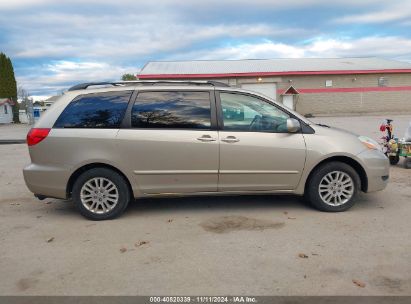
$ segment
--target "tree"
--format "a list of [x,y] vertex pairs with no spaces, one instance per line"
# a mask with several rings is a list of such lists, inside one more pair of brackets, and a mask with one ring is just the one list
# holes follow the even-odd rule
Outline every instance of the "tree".
[[137,77],[135,75],[126,73],[127,74],[123,74],[121,78],[124,81],[128,81],[137,80]]
[[5,54],[4,53],[0,53],[0,98],[9,98],[7,88],[7,79],[6,62],[7,58]]
[[11,99],[14,103],[13,110],[13,121],[18,124],[19,120],[19,105],[17,101],[17,86],[15,78],[13,66],[11,61],[9,57],[7,57],[4,53],[0,53],[0,98],[7,98]]
[[30,96],[29,92],[20,85],[17,88],[17,97],[20,102],[19,107],[19,108],[27,111],[28,105],[28,104],[30,101]]
[[22,86],[20,84],[17,88],[17,96],[19,100],[24,100],[30,97],[30,93]]
[[23,86],[19,85],[17,87],[17,96],[18,100],[22,102],[23,101],[30,97],[30,95],[29,93]]

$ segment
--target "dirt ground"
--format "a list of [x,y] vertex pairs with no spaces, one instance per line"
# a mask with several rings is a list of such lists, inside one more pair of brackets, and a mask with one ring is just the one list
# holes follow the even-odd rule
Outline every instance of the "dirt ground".
[[327,124],[335,127],[349,130],[356,133],[360,135],[364,135],[368,136],[377,140],[383,135],[379,130],[379,126],[383,123],[386,118],[395,120],[392,123],[394,127],[393,130],[394,136],[400,138],[400,139],[404,137],[405,130],[406,130],[411,122],[411,115],[385,115],[387,116],[379,115],[367,116],[361,115],[363,116],[339,117],[318,117],[310,118],[313,122]]
[[[390,184],[383,192],[360,195],[358,203],[349,211],[341,213],[324,213],[311,209],[295,196],[212,197],[139,200],[129,206],[125,214],[117,220],[100,222],[88,221],[79,215],[70,201],[51,199],[37,201],[25,187],[21,170],[29,161],[26,145],[0,145],[0,295],[313,295],[411,295],[411,170],[402,169],[402,163],[392,167]],[[345,118],[352,128],[362,128],[364,134],[375,127],[376,118],[370,117],[360,121]],[[320,121],[338,125],[342,118],[321,118]]]
[[25,124],[0,124],[0,141],[3,140],[8,140],[25,139],[28,132],[31,127],[31,125]]

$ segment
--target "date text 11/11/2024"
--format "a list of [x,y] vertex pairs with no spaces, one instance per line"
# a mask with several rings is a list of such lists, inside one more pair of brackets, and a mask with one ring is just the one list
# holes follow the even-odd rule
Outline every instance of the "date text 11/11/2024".
[[255,297],[243,296],[198,296],[193,297],[185,296],[161,296],[155,297],[150,297],[150,303],[256,303],[258,302]]

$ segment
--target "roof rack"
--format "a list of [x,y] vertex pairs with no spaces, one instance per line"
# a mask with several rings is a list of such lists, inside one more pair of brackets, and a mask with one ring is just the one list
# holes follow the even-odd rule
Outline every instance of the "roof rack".
[[79,90],[87,89],[90,86],[101,86],[108,85],[117,86],[117,84],[116,83],[106,82],[91,82],[89,83],[84,83],[78,84],[69,88],[68,91],[72,91]]
[[69,88],[68,91],[84,90],[91,86],[120,86],[143,85],[153,85],[151,86],[162,84],[171,84],[194,85],[210,85],[216,87],[228,87],[230,86],[222,82],[214,81],[189,81],[167,80],[143,80],[145,81],[138,80],[133,81],[109,82],[92,82],[79,84]]

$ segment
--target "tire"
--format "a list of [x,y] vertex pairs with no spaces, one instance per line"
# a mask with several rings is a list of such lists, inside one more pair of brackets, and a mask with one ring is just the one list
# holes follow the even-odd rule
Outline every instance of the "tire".
[[407,157],[404,159],[404,161],[403,165],[405,169],[411,169],[411,158]]
[[[356,171],[350,166],[341,162],[329,162],[320,166],[313,171],[307,183],[305,194],[305,196],[312,206],[321,211],[330,212],[337,212],[346,211],[354,205],[360,186],[360,178]],[[322,190],[320,195],[320,184]],[[340,177],[341,181],[338,181],[338,177]],[[335,181],[338,185],[333,185]],[[334,180],[334,182],[328,182]]]
[[79,212],[85,217],[92,220],[101,220],[114,219],[124,212],[131,198],[131,193],[127,182],[123,176],[113,170],[105,168],[93,168],[83,173],[78,177],[73,186],[72,198]]
[[400,159],[401,158],[397,155],[393,156],[389,156],[389,160],[391,165],[395,165],[398,164],[398,163]]

